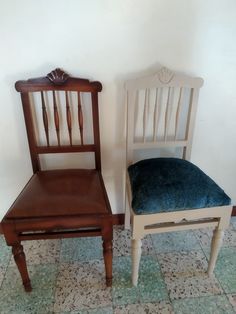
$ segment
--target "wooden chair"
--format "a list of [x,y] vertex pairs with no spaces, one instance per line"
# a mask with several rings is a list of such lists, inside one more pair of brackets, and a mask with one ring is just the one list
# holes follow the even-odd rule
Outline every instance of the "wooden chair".
[[[16,89],[21,95],[31,158],[33,170],[33,175],[2,220],[3,231],[7,244],[12,247],[12,251],[26,291],[32,290],[26,264],[25,256],[21,240],[48,239],[78,237],[102,236],[103,242],[103,251],[106,273],[106,286],[112,286],[112,239],[113,235],[112,224],[112,215],[101,172],[98,101],[98,94],[102,89],[101,82],[90,82],[89,80],[71,77],[60,69],[56,69],[45,77],[16,82]],[[42,170],[42,154],[73,153],[88,153],[89,151],[95,156],[95,169],[72,169]],[[90,106],[91,120],[91,125],[87,125],[84,116],[87,106]],[[86,137],[83,130],[88,130],[91,126],[92,141],[87,138],[90,143],[85,143]],[[45,132],[44,138],[40,140],[40,126]],[[83,104],[81,99],[87,95],[88,104]],[[63,120],[66,126],[64,134],[62,128]],[[71,127],[77,123],[76,129]],[[36,116],[40,111],[40,117]],[[77,133],[78,139],[74,138]]]
[[[127,200],[125,219],[125,227],[129,229],[131,217],[132,231],[132,284],[137,286],[139,265],[141,254],[141,240],[145,235],[158,233],[209,227],[215,228],[211,249],[210,259],[207,274],[212,275],[225,229],[229,224],[232,208],[230,199],[218,185],[197,167],[189,162],[192,143],[193,133],[199,90],[203,83],[202,78],[193,78],[172,72],[163,67],[159,72],[152,76],[131,80],[126,83],[127,115],[127,178],[126,182]],[[159,158],[147,159],[151,155]],[[134,158],[142,160],[134,163]],[[174,154],[175,158],[168,157]]]

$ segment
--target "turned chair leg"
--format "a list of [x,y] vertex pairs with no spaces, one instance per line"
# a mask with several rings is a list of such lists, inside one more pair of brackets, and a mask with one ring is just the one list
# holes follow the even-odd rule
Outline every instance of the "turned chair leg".
[[113,233],[112,224],[108,225],[110,226],[106,226],[102,232],[103,246],[103,254],[105,266],[106,276],[106,283],[107,287],[113,286],[112,285],[112,266],[113,248],[112,243]]
[[32,290],[32,289],[28,272],[26,263],[25,254],[23,250],[23,246],[19,243],[16,243],[18,244],[12,246],[12,251],[14,258],[15,261],[21,276],[25,291],[27,292],[31,292]]
[[208,268],[208,274],[210,277],[213,273],[215,266],[218,254],[220,250],[221,245],[223,240],[224,232],[223,230],[217,228],[217,229],[214,230],[212,239],[211,248],[210,258]]
[[141,254],[141,249],[142,243],[140,239],[132,239],[132,284],[135,286],[137,286],[138,282],[139,264],[140,264]]

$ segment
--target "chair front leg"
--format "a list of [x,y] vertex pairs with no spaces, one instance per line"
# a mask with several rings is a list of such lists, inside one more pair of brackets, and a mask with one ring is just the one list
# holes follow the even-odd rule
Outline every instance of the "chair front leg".
[[32,289],[28,272],[26,263],[25,254],[23,250],[23,246],[19,243],[12,245],[12,251],[14,258],[15,261],[21,276],[24,287],[26,292],[31,292],[32,290]]
[[112,265],[113,249],[112,245],[113,233],[112,222],[108,224],[102,229],[103,249],[103,254],[105,266],[106,276],[106,284],[108,287],[112,286]]
[[218,228],[214,230],[212,239],[211,248],[210,258],[208,268],[208,274],[210,277],[213,273],[218,255],[222,244],[224,234],[224,230],[218,229]]
[[132,239],[132,284],[135,286],[137,286],[138,282],[139,264],[140,264],[141,254],[141,248],[142,244],[141,239]]

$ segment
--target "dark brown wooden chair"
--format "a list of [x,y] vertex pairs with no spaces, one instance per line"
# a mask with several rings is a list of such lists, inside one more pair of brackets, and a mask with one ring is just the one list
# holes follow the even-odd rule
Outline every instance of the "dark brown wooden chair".
[[[45,77],[16,82],[16,89],[21,95],[31,158],[33,170],[33,175],[2,220],[3,231],[7,244],[12,247],[12,251],[26,291],[32,290],[26,264],[25,256],[21,240],[49,239],[76,237],[102,236],[103,242],[103,251],[105,266],[107,287],[112,285],[112,215],[101,172],[98,101],[98,94],[102,89],[101,82],[90,82],[89,80],[71,77],[60,69],[56,69]],[[93,152],[95,159],[95,169],[42,170],[40,159],[41,154],[76,153]],[[84,131],[85,125],[81,99],[83,93],[91,96],[91,115],[93,144],[85,142]],[[35,100],[38,96],[42,110],[40,116],[42,125],[45,132],[45,144],[39,142],[39,123],[36,117],[39,107]],[[63,110],[65,117],[66,130],[68,141],[62,138],[62,132],[61,125]],[[72,127],[76,114],[77,130],[79,141],[75,141]],[[72,93],[76,103],[76,113],[72,108]],[[54,144],[50,136],[51,130],[55,131]]]

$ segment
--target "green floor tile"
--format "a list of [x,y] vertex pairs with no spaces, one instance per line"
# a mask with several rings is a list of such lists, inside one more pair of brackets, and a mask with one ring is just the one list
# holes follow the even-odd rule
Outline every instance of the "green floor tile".
[[5,239],[3,236],[0,236],[0,266],[5,266],[5,268],[8,264],[10,259],[11,253],[11,248],[6,244]]
[[112,307],[108,307],[104,308],[100,308],[88,310],[75,311],[69,312],[62,312],[59,314],[113,314],[113,310]]
[[113,265],[113,279],[112,292],[113,304],[116,305],[122,305],[136,303],[139,299],[139,292],[137,287],[133,287],[131,281],[131,260],[130,256],[124,256],[122,257],[118,257],[114,258]]
[[57,265],[47,265],[28,266],[30,276],[33,289],[31,293],[25,293],[22,283],[17,267],[9,267],[5,275],[0,292],[0,304],[1,314],[6,313],[49,313],[52,311],[52,307],[54,299],[54,293],[57,270]]
[[236,247],[232,248],[222,248],[219,254],[216,265],[215,270],[215,274],[221,285],[227,294],[228,293],[236,293]]
[[173,301],[173,305],[174,311],[175,314],[225,314],[234,314],[234,311],[226,296],[225,295],[221,295],[219,296],[213,296],[197,298],[186,299]]
[[152,235],[153,244],[155,248],[157,253],[164,253],[178,251],[180,251],[201,250],[201,249],[200,245],[192,231],[181,231],[177,232],[165,233],[160,234],[156,234]]
[[165,283],[162,275],[160,272],[160,267],[156,258],[157,257],[151,256],[142,256],[140,264],[139,275],[139,281],[138,286],[140,298],[141,303],[142,302],[155,302],[164,300],[168,299],[168,295]]
[[88,261],[94,259],[99,259],[103,258],[102,243],[101,237],[91,237],[89,238],[83,238],[63,239],[62,242],[61,252],[61,256],[60,258],[61,262],[85,261]]

